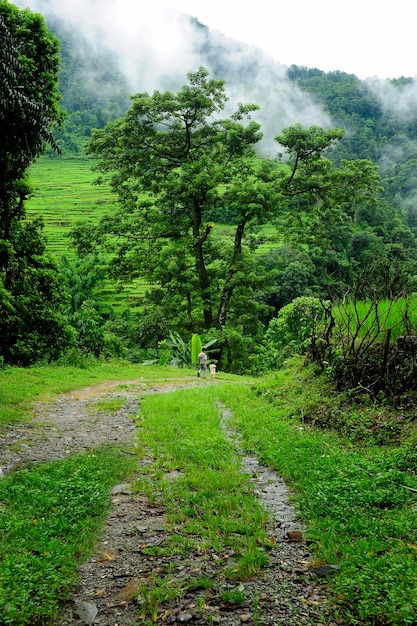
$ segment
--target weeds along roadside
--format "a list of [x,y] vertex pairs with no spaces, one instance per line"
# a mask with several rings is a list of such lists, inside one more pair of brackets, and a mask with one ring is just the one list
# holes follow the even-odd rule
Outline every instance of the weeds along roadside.
[[[233,426],[243,434],[245,450],[258,456],[264,464],[278,471],[292,488],[297,506],[308,527],[308,535],[317,564],[335,564],[340,568],[329,582],[333,596],[337,599],[340,613],[352,623],[371,624],[382,623],[399,625],[413,623],[416,611],[417,530],[417,480],[412,472],[406,470],[410,446],[408,442],[396,447],[354,446],[350,440],[334,433],[316,429],[302,422],[303,411],[334,405],[334,398],[326,395],[326,384],[292,368],[276,375],[269,386],[278,401],[272,404],[268,399],[268,385],[261,391],[246,385],[222,385],[208,391],[204,397],[199,389],[163,398],[159,396],[145,398],[138,424],[140,438],[152,460],[142,477],[142,488],[145,493],[156,487],[154,498],[166,507],[172,527],[178,529],[169,550],[187,553],[193,550],[222,551],[226,545],[232,545],[235,555],[261,569],[259,554],[250,555],[251,545],[266,546],[261,527],[257,530],[245,522],[246,515],[239,483],[242,479],[229,447],[218,430],[218,410],[212,402],[214,395],[233,410]],[[180,474],[179,480],[168,484],[163,475],[174,470]],[[242,533],[239,545],[227,543],[236,539],[234,533]],[[225,521],[231,518],[230,538],[225,531]],[[239,572],[239,558],[236,558],[235,571]],[[249,508],[249,519],[255,519]]]
[[28,624],[45,623],[55,617],[62,601],[68,597],[77,580],[77,567],[80,559],[84,560],[93,549],[109,507],[109,492],[114,483],[126,477],[132,468],[132,455],[114,447],[108,447],[68,458],[64,460],[29,466],[5,477],[0,480],[0,625],[21,626]]
[[[270,543],[265,530],[267,515],[254,495],[247,476],[241,473],[240,461],[226,437],[219,427],[219,409],[217,403],[217,392],[214,386],[147,396],[143,399],[137,422],[137,439],[140,450],[139,454],[151,461],[143,465],[141,477],[137,484],[137,489],[165,508],[171,533],[167,543],[162,549],[171,555],[179,553],[186,557],[191,553],[213,553],[221,562],[227,549],[228,576],[238,579],[245,579],[258,572],[267,563],[266,548]],[[165,478],[171,471],[177,474],[176,480],[170,481]],[[235,555],[230,565],[230,554]]]
[[[240,471],[230,446],[219,429],[218,398],[233,410],[233,426],[241,431],[245,448],[282,475],[293,489],[298,507],[308,526],[308,532],[317,563],[337,564],[341,568],[329,582],[334,596],[339,599],[341,613],[351,615],[351,623],[413,624],[416,611],[416,494],[417,482],[410,467],[417,462],[411,439],[394,446],[354,446],[351,440],[303,424],[303,416],[327,405],[334,409],[334,396],[328,395],[323,381],[312,379],[308,372],[291,367],[257,386],[221,384],[144,397],[138,420],[138,454],[152,462],[145,464],[136,488],[166,508],[172,535],[167,545],[146,548],[150,556],[164,550],[170,555],[205,551],[217,556],[222,566],[222,554],[233,555],[233,559],[224,559],[225,575],[240,578],[254,574],[266,564],[268,545],[264,530],[265,517]],[[64,580],[56,582],[57,568],[51,558],[46,568],[28,574],[25,580],[25,603],[43,616],[54,610],[50,588],[57,595],[68,592]],[[47,526],[49,514],[24,517],[21,510],[11,523],[10,532],[18,535],[25,526],[34,532]],[[149,612],[164,597],[168,599],[181,592],[166,578],[155,582],[156,589],[145,597]],[[81,559],[87,555],[71,554],[71,549],[58,539],[58,544],[67,558]],[[39,577],[49,581],[35,599],[31,599]],[[175,470],[178,476],[174,482],[165,480],[166,473]],[[40,564],[39,548],[34,547],[33,560]],[[1,495],[2,512],[9,514],[11,503],[4,509],[4,499]],[[56,479],[56,492],[62,488],[63,477]],[[88,495],[90,488],[89,478],[84,487]],[[5,624],[24,624],[13,619]],[[16,497],[22,498],[21,492],[12,490]],[[3,556],[8,549],[2,540]]]
[[[242,432],[245,448],[282,476],[293,491],[297,507],[308,526],[308,537],[314,543],[311,547],[318,564],[337,564],[341,569],[328,581],[334,597],[338,600],[341,613],[350,618],[352,624],[414,624],[417,611],[417,458],[415,433],[408,427],[406,436],[385,446],[372,444],[372,436],[365,442],[343,437],[330,430],[320,430],[307,424],[302,416],[321,412],[326,405],[330,413],[336,412],[337,401],[323,380],[312,378],[308,372],[290,367],[260,385],[256,391],[245,386],[220,389],[221,398],[233,411],[235,428]],[[362,417],[356,406],[356,420],[359,431]],[[368,413],[364,408],[363,419],[367,428]],[[385,409],[378,407],[379,420]],[[386,410],[386,420],[390,420],[390,412]]]

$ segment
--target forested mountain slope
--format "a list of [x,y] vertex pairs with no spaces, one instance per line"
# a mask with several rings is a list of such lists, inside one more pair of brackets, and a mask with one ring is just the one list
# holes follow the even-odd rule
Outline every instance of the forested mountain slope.
[[[213,32],[193,18],[189,18],[190,26],[194,33],[189,71],[195,71],[197,63],[208,68],[214,77],[225,80],[231,101],[255,102],[261,109],[256,116],[262,124],[264,140],[260,148],[269,153],[274,150],[273,139],[285,126],[299,122],[305,125],[318,124],[325,127],[334,126],[344,128],[347,134],[333,155],[335,159],[367,158],[379,165],[383,180],[385,196],[405,217],[409,225],[415,226],[417,218],[414,206],[417,192],[417,178],[415,171],[417,159],[417,86],[414,79],[404,77],[393,80],[361,80],[353,75],[338,71],[326,73],[319,69],[293,66],[289,68],[272,60],[260,50]],[[63,98],[62,105],[70,113],[61,138],[65,151],[81,150],[82,140],[89,136],[92,128],[102,127],[110,120],[121,116],[129,106],[131,94],[148,89],[140,83],[141,67],[137,68],[138,77],[136,85],[130,84],[121,60],[98,42],[92,42],[58,17],[46,14],[46,22],[60,39],[62,60],[60,83]],[[163,74],[155,77],[155,88],[176,88],[177,75],[166,66]]]
[[[392,286],[411,294],[416,291],[417,259],[414,201],[417,185],[414,173],[416,119],[413,79],[363,81],[349,74],[281,65],[259,50],[210,30],[189,16],[172,16],[172,24],[128,24],[128,15],[111,14],[113,21],[103,20],[100,12],[91,19],[92,3],[80,15],[69,15],[72,3],[58,7],[52,0],[31,0],[31,5],[40,9],[60,44],[61,65],[58,77],[66,119],[63,127],[56,135],[64,158],[76,155],[89,169],[92,161],[84,156],[85,146],[96,160],[102,183],[110,176],[116,201],[105,217],[99,209],[90,221],[82,197],[72,202],[82,205],[83,222],[71,231],[82,259],[64,270],[67,276],[66,294],[72,298],[71,321],[85,331],[85,317],[93,328],[119,335],[124,347],[148,359],[168,337],[184,338],[214,330],[225,351],[224,366],[241,372],[248,365],[249,355],[256,354],[253,369],[266,366],[259,350],[270,322],[296,298],[312,296],[336,301],[353,291],[356,279],[377,260],[371,280],[379,298],[392,296]],[[102,265],[111,280],[127,283],[139,278],[152,287],[140,299],[136,313],[127,306],[121,321],[115,311],[103,311],[98,285],[91,285],[92,267],[102,276]],[[65,210],[64,197],[50,185],[53,196],[50,206]],[[61,177],[65,177],[65,163],[56,160]],[[29,217],[41,217],[36,227],[40,232],[45,211]],[[90,347],[99,356],[103,346],[94,344]],[[171,159],[170,142],[179,149]],[[264,236],[266,227],[275,239]],[[101,8],[113,10],[110,1]],[[80,283],[90,287],[80,293]],[[96,204],[104,208],[103,197]]]

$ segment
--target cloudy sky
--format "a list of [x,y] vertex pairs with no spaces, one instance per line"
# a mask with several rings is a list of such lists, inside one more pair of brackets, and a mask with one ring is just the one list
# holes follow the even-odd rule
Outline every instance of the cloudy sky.
[[151,48],[158,49],[162,61],[173,48],[178,53],[184,33],[174,29],[175,17],[167,20],[166,6],[195,17],[205,25],[230,37],[260,48],[275,60],[287,66],[292,64],[316,67],[327,72],[337,70],[355,74],[362,79],[370,77],[388,78],[417,77],[417,49],[413,0],[397,0],[393,3],[378,0],[260,0],[245,2],[234,0],[153,0],[146,2],[139,0],[14,0],[15,4],[44,12],[52,6],[54,11],[70,21],[83,22],[84,29],[96,30],[102,26],[108,31],[100,36],[117,39],[119,45],[131,43],[132,33],[140,31],[143,44],[146,39]]
[[382,2],[378,0],[273,0],[258,0],[247,3],[235,0],[170,0],[169,4],[186,13],[190,13],[211,28],[219,30],[229,36],[260,47],[284,65],[296,64],[319,68],[325,71],[339,70],[355,74],[360,78],[374,77],[393,78],[404,76],[417,76],[417,43],[413,4],[412,0],[397,0],[393,2]]

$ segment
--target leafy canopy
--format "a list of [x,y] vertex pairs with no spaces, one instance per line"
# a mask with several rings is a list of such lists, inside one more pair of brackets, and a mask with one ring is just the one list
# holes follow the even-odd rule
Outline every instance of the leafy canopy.
[[51,132],[62,120],[63,114],[59,107],[60,96],[58,88],[59,48],[57,39],[47,28],[41,15],[20,9],[4,0],[0,2],[0,83],[0,336],[0,359],[10,363],[28,365],[41,358],[48,359],[56,358],[60,351],[70,340],[70,332],[65,321],[62,307],[65,297],[57,268],[54,263],[46,254],[46,242],[42,233],[42,220],[26,223],[24,203],[32,191],[25,174],[29,165],[45,148],[48,143],[57,149]]
[[[150,282],[172,287],[175,296],[181,296],[179,306],[187,312],[190,331],[213,327],[222,328],[226,322],[234,289],[233,280],[242,256],[242,239],[246,226],[267,220],[274,208],[271,169],[257,159],[254,146],[261,138],[260,126],[249,117],[258,107],[252,104],[239,104],[236,111],[227,119],[219,116],[227,101],[223,80],[210,79],[207,70],[200,68],[197,72],[188,74],[188,83],[176,93],[155,91],[152,95],[142,93],[132,97],[132,105],[126,116],[94,132],[87,151],[99,158],[97,170],[111,175],[111,182],[120,199],[121,209],[117,214],[106,218],[96,230],[80,227],[74,234],[79,250],[89,251],[97,242],[102,243],[106,238],[115,253],[113,264],[115,275],[129,279],[135,276],[145,276]],[[233,206],[235,218],[235,244],[228,257],[222,263],[222,276],[217,276],[217,268],[213,267],[211,233],[214,227],[211,215],[220,206]]]
[[[112,274],[119,279],[146,278],[154,287],[148,295],[148,303],[166,314],[174,330],[200,333],[211,328],[221,335],[225,344],[232,344],[227,338],[239,332],[241,336],[256,341],[262,332],[262,321],[268,318],[267,300],[269,288],[251,250],[245,246],[245,236],[267,222],[282,226],[284,215],[289,226],[288,231],[306,245],[330,248],[335,237],[344,245],[353,232],[347,227],[352,220],[350,199],[358,196],[358,205],[376,203],[379,177],[372,163],[334,165],[324,154],[345,134],[341,129],[304,128],[299,124],[284,130],[277,140],[287,151],[282,161],[259,158],[255,147],[262,136],[259,124],[251,119],[251,113],[259,107],[253,104],[239,104],[230,117],[221,117],[227,102],[224,82],[209,78],[208,71],[201,67],[197,72],[188,74],[188,83],[176,92],[139,93],[132,98],[132,106],[125,116],[94,132],[86,149],[97,158],[98,184],[107,175],[120,200],[119,211],[102,219],[98,226],[81,225],[73,231],[72,236],[80,252],[87,253],[102,245],[112,254]],[[223,212],[230,217],[234,231],[227,240],[218,235],[212,217]]]

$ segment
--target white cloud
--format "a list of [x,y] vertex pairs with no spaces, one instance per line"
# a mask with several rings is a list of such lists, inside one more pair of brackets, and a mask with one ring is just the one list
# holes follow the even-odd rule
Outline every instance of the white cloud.
[[[62,18],[67,27],[79,30],[94,48],[103,46],[114,56],[131,85],[131,93],[156,89],[177,88],[185,82],[187,73],[196,70],[202,63],[211,71],[206,57],[200,59],[195,52],[195,45],[201,43],[196,29],[191,27],[189,15],[175,11],[161,1],[156,0],[145,7],[131,0],[31,0],[17,0],[16,4],[22,6],[28,2],[31,9],[41,11],[46,17],[51,14]],[[276,63],[272,71],[273,60],[257,50],[256,59],[256,81],[252,70],[249,81],[244,76],[247,68],[253,62],[254,49],[245,45],[232,46],[220,33],[214,32],[211,41],[221,48],[221,60],[225,69],[237,68],[228,88],[232,106],[242,102],[254,102],[262,108],[255,116],[262,125],[265,137],[263,148],[270,153],[275,153],[279,146],[272,140],[284,127],[299,121],[307,126],[313,124],[328,126],[332,123],[318,105],[306,94],[301,92],[286,76],[286,67]]]
[[368,79],[367,84],[370,89],[378,98],[386,114],[391,114],[395,113],[404,120],[416,119],[417,115],[417,83],[415,79],[399,88],[394,86],[390,81],[377,79]]
[[375,0],[352,0],[345,2],[334,0],[273,0],[258,0],[254,3],[246,3],[235,0],[170,0],[171,5],[192,14],[212,28],[216,28],[227,35],[261,47],[278,61],[287,65],[295,64],[318,68],[327,71],[339,70],[355,74],[360,78],[374,76],[385,77],[417,76],[417,63],[414,10],[411,0],[398,0],[394,3]]

